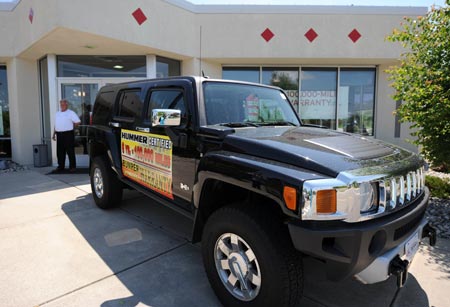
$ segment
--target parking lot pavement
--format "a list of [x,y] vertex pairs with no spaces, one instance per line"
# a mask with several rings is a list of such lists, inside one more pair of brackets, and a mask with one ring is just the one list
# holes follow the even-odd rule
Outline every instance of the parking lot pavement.
[[[125,191],[122,207],[105,211],[96,207],[90,194],[88,175],[45,175],[45,168],[24,172],[0,174],[0,288],[0,306],[152,306],[156,307],[175,306],[220,306],[210,287],[203,269],[199,244],[192,245],[189,241],[192,221],[132,191]],[[353,280],[337,283],[326,282],[323,268],[317,260],[305,259],[305,274],[304,297],[301,306],[308,307],[335,306],[389,306],[396,289],[394,278],[375,285],[363,285]],[[411,267],[411,273],[407,284],[399,293],[396,306],[428,306],[443,307],[450,306],[450,301],[446,292],[450,287],[450,241],[441,240],[436,248],[422,246]]]

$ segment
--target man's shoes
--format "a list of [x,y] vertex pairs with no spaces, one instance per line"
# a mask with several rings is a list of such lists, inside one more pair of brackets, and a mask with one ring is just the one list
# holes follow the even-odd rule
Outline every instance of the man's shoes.
[[55,169],[54,168],[53,173],[59,173],[64,171],[64,168],[61,168],[59,167]]
[[75,173],[76,172],[76,168],[70,168],[69,171],[69,173]]

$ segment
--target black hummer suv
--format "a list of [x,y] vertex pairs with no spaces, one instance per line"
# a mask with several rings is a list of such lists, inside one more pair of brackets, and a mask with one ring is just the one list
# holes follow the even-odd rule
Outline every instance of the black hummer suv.
[[123,188],[133,188],[193,219],[192,242],[202,241],[202,254],[207,275],[216,294],[225,306],[295,306],[302,296],[302,255],[317,257],[325,263],[328,278],[335,281],[354,276],[364,283],[373,283],[385,280],[394,273],[400,285],[405,281],[408,267],[422,238],[430,236],[430,245],[435,242],[435,233],[424,217],[429,195],[424,183],[424,161],[415,154],[371,138],[328,130],[302,123],[281,88],[241,82],[192,77],[175,77],[104,86],[99,92],[93,110],[93,124],[89,129],[90,174],[93,196],[97,205],[105,209],[120,204]]

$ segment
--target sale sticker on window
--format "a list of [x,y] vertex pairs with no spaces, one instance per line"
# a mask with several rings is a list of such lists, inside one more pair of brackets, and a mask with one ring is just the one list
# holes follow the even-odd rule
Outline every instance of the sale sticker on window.
[[121,130],[122,173],[128,178],[173,200],[172,187],[172,143],[169,137],[165,136],[128,130]]

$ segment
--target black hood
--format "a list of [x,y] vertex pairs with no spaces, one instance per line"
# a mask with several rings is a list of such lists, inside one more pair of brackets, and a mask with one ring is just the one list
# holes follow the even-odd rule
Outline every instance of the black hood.
[[223,150],[237,152],[293,165],[330,176],[336,176],[339,172],[381,165],[402,160],[412,155],[412,153],[389,144],[370,138],[318,128],[300,127],[254,127],[235,129],[235,133],[228,134],[224,139],[222,146]]

